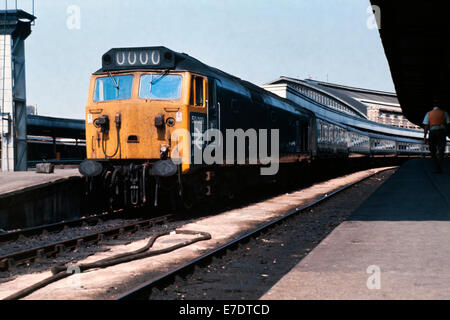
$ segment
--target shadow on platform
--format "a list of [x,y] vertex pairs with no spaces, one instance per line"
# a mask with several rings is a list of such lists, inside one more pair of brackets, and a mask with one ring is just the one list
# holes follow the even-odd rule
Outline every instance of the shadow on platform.
[[444,174],[434,174],[431,159],[414,159],[406,162],[357,209],[346,221],[341,224],[308,255],[261,297],[261,299],[355,300],[367,299],[374,300],[397,299],[403,300],[410,299],[430,300],[435,299],[450,299],[449,283],[450,273],[448,266],[450,259],[450,210],[449,202],[450,190],[450,158],[445,161]]
[[408,161],[366,201],[349,217],[348,221],[450,221],[450,159],[445,159],[443,166],[444,174],[439,174],[433,173],[434,169],[433,164],[431,159],[414,159]]

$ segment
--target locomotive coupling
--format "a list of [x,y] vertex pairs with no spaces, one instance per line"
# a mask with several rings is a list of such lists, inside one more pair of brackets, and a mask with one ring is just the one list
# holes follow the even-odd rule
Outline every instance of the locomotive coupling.
[[[94,125],[98,128],[100,128],[100,131],[105,135],[109,134],[110,126],[110,121],[108,115],[102,115],[102,116],[94,120]],[[119,130],[121,126],[121,113],[116,113],[114,121],[115,123],[116,129]]]
[[121,113],[116,113],[115,118],[116,129],[120,129],[121,125]]
[[108,134],[110,125],[109,124],[109,117],[106,115],[102,115],[102,116],[94,120],[94,125],[98,128],[100,128],[100,131],[105,135],[107,135]]

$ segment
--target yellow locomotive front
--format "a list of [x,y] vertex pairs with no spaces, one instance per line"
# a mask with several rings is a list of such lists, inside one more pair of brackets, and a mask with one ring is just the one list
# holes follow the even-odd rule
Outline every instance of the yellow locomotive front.
[[92,159],[113,159],[118,160],[157,159],[167,156],[170,149],[172,131],[178,128],[187,128],[188,124],[186,115],[188,111],[188,93],[182,89],[189,88],[190,75],[186,73],[140,72],[129,72],[94,75],[91,80],[89,102],[86,108],[86,124],[87,158]]
[[[80,172],[88,178],[89,188],[96,197],[101,196],[110,208],[141,204],[153,201],[157,206],[159,186],[167,180],[167,184],[176,186],[177,192],[181,193],[181,174],[190,171],[190,141],[185,137],[175,135],[177,141],[173,141],[174,132],[179,129],[190,130],[190,114],[206,115],[206,109],[208,93],[208,82],[206,77],[184,70],[176,70],[174,53],[163,47],[112,49],[102,57],[102,68],[91,76],[86,114],[86,146],[87,158],[80,166]],[[176,157],[178,161],[172,161],[172,157]]]

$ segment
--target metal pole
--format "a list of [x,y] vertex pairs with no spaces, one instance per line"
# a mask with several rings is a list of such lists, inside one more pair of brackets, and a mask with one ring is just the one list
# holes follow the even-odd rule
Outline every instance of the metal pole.
[[53,137],[53,149],[54,159],[58,158],[57,157],[56,142],[56,137],[53,136],[52,139]]
[[[7,36],[6,33],[7,11],[8,6],[7,5],[7,0],[5,0],[5,11],[3,25],[3,49],[2,72],[2,103],[0,113],[4,113],[5,107],[4,109],[5,97],[5,80],[6,58],[6,40]],[[2,114],[1,135],[0,137],[1,141],[2,155],[2,159],[0,159],[0,162],[3,163],[3,159],[5,156],[7,160],[9,156],[8,151],[8,146],[9,144],[7,140],[8,138],[4,133],[4,123],[3,116]],[[5,161],[6,168],[2,168],[3,171],[9,171],[9,165],[8,161]]]

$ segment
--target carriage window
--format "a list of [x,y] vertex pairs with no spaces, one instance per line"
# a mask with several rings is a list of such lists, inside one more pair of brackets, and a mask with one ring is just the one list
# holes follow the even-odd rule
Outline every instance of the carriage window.
[[132,90],[133,76],[129,75],[114,76],[110,76],[97,78],[95,83],[94,96],[93,100],[96,102],[115,100],[128,99],[131,97]]

